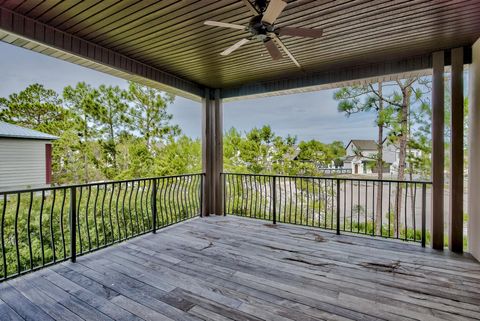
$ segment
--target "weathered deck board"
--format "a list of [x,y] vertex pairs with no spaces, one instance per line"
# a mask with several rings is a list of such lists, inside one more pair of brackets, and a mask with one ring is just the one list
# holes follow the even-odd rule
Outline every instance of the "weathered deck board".
[[240,320],[306,320],[480,320],[480,264],[468,256],[437,252],[411,244],[343,235],[339,236],[316,229],[280,224],[275,228],[263,221],[228,216],[194,219],[111,247],[79,258],[76,264],[67,262],[0,284],[0,320],[175,320],[182,321],[207,320],[211,321]]

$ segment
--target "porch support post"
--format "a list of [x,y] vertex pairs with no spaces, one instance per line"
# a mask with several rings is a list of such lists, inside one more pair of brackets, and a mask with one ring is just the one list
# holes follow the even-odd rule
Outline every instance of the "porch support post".
[[214,121],[215,125],[214,150],[214,156],[215,160],[214,165],[214,183],[215,193],[214,200],[215,198],[214,208],[215,214],[219,215],[223,215],[224,209],[224,203],[223,180],[221,176],[223,169],[223,105],[222,100],[220,97],[220,90],[216,89],[214,93]]
[[432,97],[432,208],[432,215],[431,234],[432,246],[434,249],[443,250],[444,246],[444,51],[433,52],[432,60],[433,59]]
[[219,90],[206,89],[205,94],[202,100],[202,169],[205,175],[203,190],[204,196],[202,206],[202,215],[218,214],[222,214],[223,208],[223,193],[221,179],[220,175],[223,169],[223,119],[222,102],[220,98]]
[[463,137],[464,125],[464,118],[463,71],[463,48],[456,48],[451,51],[452,62],[451,73],[451,123],[450,162],[449,197],[450,228],[449,235],[449,249],[454,252],[463,253],[463,204],[464,182],[463,168],[464,166],[464,141]]
[[468,241],[469,251],[476,259],[480,261],[480,199],[479,195],[480,187],[480,100],[480,38],[474,44],[472,48],[472,63],[469,69],[470,80],[469,83],[469,131],[468,152],[469,158],[468,181],[468,213],[469,217],[468,226]]

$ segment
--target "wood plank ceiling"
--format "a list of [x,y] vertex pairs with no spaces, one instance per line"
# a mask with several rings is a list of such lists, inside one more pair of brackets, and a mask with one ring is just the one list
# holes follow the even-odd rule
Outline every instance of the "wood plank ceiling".
[[215,20],[246,25],[252,15],[243,0],[162,0],[111,0],[107,1],[89,0],[30,0],[26,1],[0,0],[0,6],[34,19],[162,70],[211,88],[227,88],[257,81],[298,76],[304,73],[322,71],[335,67],[352,66],[393,57],[399,57],[430,53],[436,50],[471,45],[480,35],[480,0],[356,0],[352,1],[342,0],[290,0],[284,12],[277,21],[277,26],[293,26],[324,29],[324,37],[320,39],[282,37],[283,41],[303,67],[305,71],[300,71],[287,57],[273,62],[261,42],[251,41],[227,57],[219,56],[221,51],[248,35],[245,31],[212,27],[203,25],[204,20]]

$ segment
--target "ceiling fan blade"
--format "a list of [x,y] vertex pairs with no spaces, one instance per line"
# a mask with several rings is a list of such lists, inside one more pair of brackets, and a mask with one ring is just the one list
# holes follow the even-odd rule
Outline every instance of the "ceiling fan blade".
[[270,0],[270,1],[266,10],[263,14],[262,22],[268,23],[269,24],[273,24],[280,15],[284,9],[287,5],[286,1],[280,0]]
[[272,39],[269,39],[263,42],[266,48],[273,60],[277,60],[282,58],[282,55],[280,51]]
[[243,30],[247,27],[241,25],[229,23],[213,21],[205,21],[204,23],[205,25],[221,27],[229,28],[234,29]]
[[288,56],[292,61],[298,68],[303,69],[293,55],[283,43],[275,34],[272,34],[271,36],[272,38],[277,44]]
[[228,55],[239,48],[243,45],[247,43],[250,40],[246,38],[243,39],[237,42],[233,45],[225,50],[221,53],[222,56],[226,56]]
[[292,27],[283,27],[281,28],[276,30],[280,36],[286,35],[287,36],[305,37],[312,38],[320,38],[323,34],[323,30],[321,29],[298,28]]

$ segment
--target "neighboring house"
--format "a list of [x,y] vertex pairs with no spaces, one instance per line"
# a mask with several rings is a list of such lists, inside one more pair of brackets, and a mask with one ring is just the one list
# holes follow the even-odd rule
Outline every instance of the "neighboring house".
[[[375,165],[376,161],[377,147],[377,143],[373,140],[351,140],[346,147],[346,155],[343,161],[343,167],[351,170],[353,174],[369,174],[376,173],[377,169]],[[385,163],[383,173],[390,173],[392,164],[395,162],[395,152],[388,148],[387,149],[384,143],[383,154],[383,159]]]
[[[351,140],[346,147],[346,155],[343,160],[343,168],[351,170],[353,174],[373,174],[377,172],[376,164],[377,144],[375,140]],[[383,145],[383,155],[384,167],[383,172],[392,174],[393,175],[397,173],[399,162],[399,147],[392,143],[388,143],[385,139]],[[418,157],[421,152],[417,150],[408,150],[408,153],[412,154]]]
[[51,185],[52,169],[52,141],[58,139],[58,137],[4,122],[0,122],[0,191],[19,189],[44,187]]

